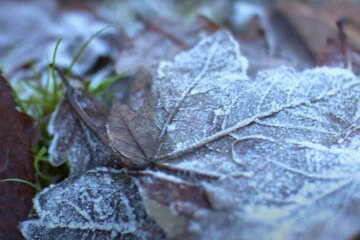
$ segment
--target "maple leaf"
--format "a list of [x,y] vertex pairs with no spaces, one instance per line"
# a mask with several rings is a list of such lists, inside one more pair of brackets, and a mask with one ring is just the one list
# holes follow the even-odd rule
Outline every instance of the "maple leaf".
[[[177,56],[174,63],[166,62],[160,66],[157,77],[154,82],[151,95],[140,111],[133,111],[127,106],[118,104],[113,107],[108,126],[109,138],[115,150],[119,153],[127,156],[132,154],[132,145],[138,151],[143,151],[131,160],[168,160],[188,152],[205,146],[211,149],[212,144],[223,137],[230,137],[230,143],[242,136],[258,134],[270,129],[269,133],[284,136],[291,132],[294,138],[299,140],[311,139],[316,142],[330,140],[345,134],[342,130],[349,130],[352,125],[357,101],[352,94],[348,94],[349,90],[357,89],[359,82],[348,70],[321,68],[298,73],[289,68],[284,68],[260,72],[255,80],[249,79],[245,73],[247,65],[246,59],[240,55],[238,45],[228,33],[218,33],[211,38],[207,38],[189,53],[183,53]],[[343,102],[349,102],[349,107],[345,109],[340,108]],[[348,114],[343,117],[335,114],[337,110],[341,115]],[[332,103],[326,99],[333,99]]]
[[[188,66],[178,66],[181,68],[181,76],[174,76],[173,81],[169,81],[162,76],[162,70],[166,67],[164,62],[160,68],[158,76],[153,85],[153,93],[146,102],[141,110],[134,112],[127,106],[118,104],[112,108],[111,118],[108,127],[110,142],[115,150],[122,155],[135,161],[141,161],[145,162],[151,158],[157,158],[163,151],[165,142],[164,137],[173,129],[170,123],[175,115],[179,116],[178,112],[180,107],[182,108],[179,112],[196,110],[197,107],[186,109],[186,95],[190,94],[201,98],[208,90],[206,87],[201,85],[204,78],[219,78],[219,81],[214,81],[214,91],[217,83],[219,88],[225,88],[234,94],[238,92],[233,87],[229,88],[231,82],[238,79],[229,79],[222,81],[217,74],[219,72],[212,72],[211,67],[225,67],[229,74],[246,78],[245,71],[246,59],[239,56],[236,50],[237,44],[235,40],[231,39],[231,44],[224,44],[226,39],[217,34],[214,38],[219,38],[217,43],[210,51],[210,56],[197,47],[197,57],[189,60]],[[200,128],[205,131],[201,125],[203,119],[199,119],[180,131],[175,131],[179,134],[185,134],[177,139],[178,146],[182,145],[181,140],[186,134],[186,141],[194,141],[193,134],[189,135],[186,129],[190,130],[196,128]],[[214,93],[215,100],[208,97],[208,106],[213,109],[222,105],[226,106],[230,104],[231,98],[217,98]],[[219,63],[216,58],[226,57],[230,63]],[[203,41],[201,45],[211,44],[213,38],[208,38]],[[176,121],[188,125],[186,119],[177,118]],[[187,54],[180,54],[175,59],[188,58]],[[166,104],[176,106],[171,110]],[[209,101],[214,101],[215,106]],[[227,81],[229,85],[224,84]],[[186,69],[190,67],[194,69]]]
[[[347,239],[357,233],[360,226],[358,173],[360,169],[359,154],[360,144],[359,127],[360,111],[359,106],[360,80],[349,71],[337,68],[320,68],[298,72],[290,68],[281,68],[259,72],[255,79],[250,79],[246,74],[247,60],[241,55],[238,44],[227,31],[220,31],[202,41],[190,51],[179,54],[174,61],[161,63],[149,94],[137,110],[132,109],[132,105],[114,104],[107,127],[109,144],[122,165],[136,170],[96,169],[66,180],[43,191],[34,201],[39,217],[22,223],[21,229],[26,239],[47,237],[84,238],[89,237],[122,238],[127,234],[139,239],[158,239],[164,237],[162,231],[170,238],[185,239],[310,239]],[[79,100],[80,118],[86,121],[91,114]],[[124,202],[136,205],[127,209],[107,206],[122,206]]]
[[[127,106],[117,104],[113,107],[108,126],[108,135],[112,148],[121,156],[128,166],[145,166],[149,163],[218,177],[216,181],[200,181],[208,194],[212,208],[228,213],[221,218],[211,211],[203,213],[201,217],[190,219],[188,227],[182,234],[204,238],[209,235],[191,226],[223,225],[227,220],[227,230],[219,229],[216,235],[233,239],[241,237],[275,238],[281,236],[290,239],[306,236],[326,239],[335,234],[333,226],[338,225],[336,236],[340,238],[350,237],[359,230],[358,212],[349,213],[349,209],[356,208],[359,202],[357,194],[351,194],[357,185],[356,178],[359,167],[359,141],[355,138],[347,145],[342,144],[358,126],[360,81],[349,71],[342,69],[320,68],[299,72],[289,68],[282,68],[259,72],[255,79],[249,79],[246,74],[247,62],[241,55],[237,44],[228,32],[223,31],[206,38],[190,51],[179,54],[174,61],[161,63],[149,97],[141,109],[135,112]],[[337,219],[330,223],[328,218]]]

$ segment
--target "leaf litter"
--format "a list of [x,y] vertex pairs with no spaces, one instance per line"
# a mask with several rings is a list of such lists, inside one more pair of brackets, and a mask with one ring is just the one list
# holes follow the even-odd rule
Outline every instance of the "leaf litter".
[[[241,238],[274,239],[282,238],[291,239],[327,239],[331,238],[346,239],[355,235],[360,227],[358,207],[359,201],[357,177],[359,170],[359,153],[360,141],[357,132],[360,115],[359,100],[360,80],[346,69],[322,67],[298,72],[290,68],[282,68],[260,71],[253,80],[246,73],[248,66],[247,59],[241,55],[238,44],[228,31],[220,31],[203,40],[191,50],[178,54],[172,62],[161,62],[150,92],[139,110],[134,110],[129,106],[118,103],[113,104],[107,127],[109,145],[115,153],[117,161],[130,168],[148,168],[113,175],[114,170],[106,169],[92,170],[47,189],[38,195],[34,202],[40,218],[24,222],[21,226],[22,233],[29,239],[48,234],[55,236],[66,236],[74,231],[81,236],[104,236],[101,219],[89,212],[97,198],[92,197],[82,205],[74,202],[77,214],[69,211],[70,222],[62,222],[58,216],[61,209],[69,209],[57,200],[72,202],[88,185],[106,192],[102,198],[106,201],[115,201],[113,184],[124,186],[123,178],[130,178],[137,183],[131,186],[142,194],[135,202],[158,224],[169,237],[195,239]],[[105,236],[115,239],[142,226],[143,221],[135,221],[130,228],[121,218],[114,222],[124,227],[109,225],[117,234]],[[138,239],[158,238],[151,230],[149,235],[135,235]],[[83,225],[85,216],[94,217],[80,230],[71,227]],[[111,175],[114,182],[106,185],[103,175]],[[132,195],[124,193],[118,200],[126,202]],[[134,212],[124,211],[123,218],[131,218]],[[181,189],[187,189],[192,197],[187,199]],[[42,214],[44,206],[49,203],[48,214]],[[169,197],[161,189],[169,185]],[[90,182],[86,180],[94,175],[99,176],[96,180]],[[115,194],[120,194],[127,187],[119,187]],[[102,165],[101,159],[97,158],[98,167]],[[168,224],[167,218],[175,224]],[[79,219],[77,213],[84,215]]]
[[357,14],[360,8],[358,3],[347,1],[329,1],[321,7],[314,8],[300,3],[291,3],[278,6],[275,10],[278,14],[285,18],[292,28],[303,40],[304,44],[309,50],[315,61],[316,65],[337,66],[349,67],[355,74],[359,74],[359,48],[360,50],[359,41],[360,37],[359,22],[359,18]]

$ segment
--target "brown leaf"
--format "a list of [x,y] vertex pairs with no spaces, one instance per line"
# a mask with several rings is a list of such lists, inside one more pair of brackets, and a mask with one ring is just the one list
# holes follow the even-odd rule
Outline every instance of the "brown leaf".
[[70,162],[71,175],[78,175],[97,166],[113,166],[116,162],[112,153],[106,145],[105,125],[109,112],[108,108],[95,98],[81,89],[74,89],[68,85],[66,97],[59,105],[52,118],[49,129],[54,136],[50,148],[50,163],[55,166],[59,166],[67,160]]
[[[346,66],[352,70],[356,75],[360,74],[360,52],[353,48],[347,45],[346,42],[342,42],[338,39],[328,39],[325,47],[318,55],[316,61],[316,65],[321,66],[330,66],[337,67],[341,66],[342,67]],[[344,46],[345,49],[342,48],[342,44],[346,44]]]
[[175,177],[167,175],[161,172],[141,172],[133,174],[137,177],[137,183],[140,189],[144,204],[150,217],[157,219],[159,224],[166,233],[169,238],[184,238],[189,239],[190,235],[186,235],[189,223],[188,219],[195,218],[194,213],[200,209],[206,210],[212,208],[207,198],[206,193],[202,187],[196,184],[192,184]]
[[[161,63],[146,102],[139,110],[135,111],[128,107],[114,105],[108,126],[108,136],[113,150],[128,157],[126,166],[150,166],[147,170],[152,171],[153,164],[219,178],[212,181],[198,179],[195,185],[204,189],[211,208],[193,208],[183,203],[184,208],[195,213],[179,224],[185,228],[179,238],[190,236],[195,239],[279,239],[327,239],[333,235],[337,239],[346,239],[357,233],[360,226],[359,216],[358,173],[360,169],[359,158],[360,138],[356,137],[349,139],[358,128],[360,81],[351,71],[338,68],[317,68],[298,72],[290,68],[282,68],[260,71],[253,80],[246,73],[248,62],[242,55],[234,38],[227,31],[221,31],[204,39],[191,50],[177,55],[173,61]],[[176,195],[182,191],[174,186],[175,190],[172,204],[183,201]],[[152,214],[156,221],[162,226],[163,217]],[[161,192],[157,203],[164,205]],[[165,174],[171,178],[173,174]],[[205,226],[207,231],[201,231]]]
[[292,67],[299,70],[313,66],[314,62],[308,50],[301,39],[278,12],[271,7],[267,7],[253,3],[241,2],[235,3],[232,15],[230,19],[231,29],[242,47],[242,54],[248,59],[249,63],[248,75],[253,76],[260,70],[268,69],[285,66]]
[[[15,108],[16,106],[6,79],[2,76],[0,76],[0,137],[0,180],[8,178],[17,178],[29,181],[34,182],[33,156],[31,150],[30,138],[25,133],[26,129],[23,123],[23,117]],[[26,219],[32,205],[32,199],[35,194],[35,189],[29,186],[19,183],[8,182],[4,183],[0,183],[1,194],[0,195],[0,239],[20,239],[21,237],[17,227],[19,221]]]
[[337,32],[336,23],[330,14],[315,8],[299,3],[292,3],[290,4],[282,5],[277,8],[280,12],[289,22],[292,25],[294,30],[301,36],[304,41],[314,57],[325,47],[326,41],[328,38],[337,37]]
[[194,45],[201,37],[209,32],[213,31],[214,27],[204,20],[199,18],[198,20],[190,25],[185,25],[161,18],[154,18],[149,20],[144,18],[147,28],[133,40],[132,44],[126,49],[120,53],[116,67],[116,71],[119,73],[136,71],[141,68],[144,68],[153,75],[156,75],[156,70],[160,61],[172,58],[177,53]]
[[[295,3],[280,5],[277,9],[289,22],[293,28],[301,37],[304,41],[306,45],[310,50],[315,60],[320,58],[323,59],[323,55],[329,41],[338,43],[340,49],[339,35],[339,31],[337,27],[337,22],[340,20],[344,20],[348,22],[345,27],[345,32],[349,46],[357,52],[360,48],[360,20],[356,13],[358,13],[360,9],[360,4],[343,1],[333,1],[320,8],[311,7],[311,6],[299,3]],[[344,66],[342,64],[337,66]]]
[[352,48],[355,50],[360,51],[360,14],[359,16],[360,8],[360,4],[359,2],[344,0],[346,1],[336,1],[332,0],[325,4],[322,10],[328,14],[335,22],[341,20],[346,21],[347,23],[344,30],[346,35],[347,35],[350,46]]

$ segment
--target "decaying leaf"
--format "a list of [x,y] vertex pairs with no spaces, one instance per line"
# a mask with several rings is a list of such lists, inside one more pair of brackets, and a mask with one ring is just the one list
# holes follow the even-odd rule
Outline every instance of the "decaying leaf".
[[[360,230],[360,197],[357,177],[360,170],[360,137],[359,133],[360,105],[359,98],[360,80],[347,70],[338,68],[319,68],[298,72],[291,68],[279,68],[259,72],[255,78],[250,78],[246,73],[248,65],[247,59],[241,55],[237,41],[226,31],[220,31],[203,40],[191,50],[177,55],[173,62],[162,62],[147,97],[139,104],[129,101],[129,105],[114,103],[107,126],[108,139],[101,134],[109,112],[81,90],[69,88],[66,101],[61,104],[53,121],[52,128],[58,132],[53,143],[53,162],[57,165],[67,159],[71,161],[73,176],[61,183],[47,188],[35,198],[35,206],[39,217],[21,223],[21,231],[27,239],[45,239],[52,238],[75,239],[99,238],[106,239],[159,239],[166,238],[187,239],[346,239],[355,235]],[[128,171],[103,168],[87,171],[93,167],[114,164],[133,169]],[[108,143],[116,155],[116,160],[108,158],[112,155],[105,147]]]
[[[188,116],[184,119],[177,113],[189,113],[196,109],[196,105],[188,109],[182,105],[191,103],[186,101],[186,95],[190,94],[199,100],[203,96],[207,94],[209,90],[218,91],[228,91],[235,95],[238,91],[233,86],[230,88],[225,84],[239,80],[235,78],[224,79],[225,75],[221,76],[216,72],[211,71],[212,68],[225,68],[224,72],[228,73],[234,76],[246,78],[245,71],[247,63],[245,58],[239,55],[237,43],[232,38],[228,40],[227,35],[218,34],[213,37],[218,40],[209,51],[205,52],[199,47],[195,48],[195,52],[196,58],[190,58],[185,54],[181,54],[177,56],[178,60],[185,58],[189,61],[188,65],[178,66],[181,70],[180,76],[171,76],[166,80],[162,69],[171,66],[167,63],[163,63],[158,73],[158,77],[155,81],[153,87],[153,93],[140,111],[133,112],[126,106],[119,106],[113,107],[113,111],[110,117],[111,122],[108,127],[110,142],[115,150],[121,154],[135,161],[154,159],[159,157],[167,146],[162,145],[167,143],[164,139],[170,132],[176,132],[177,136],[177,146],[180,147],[182,139],[186,136],[186,141],[195,141],[196,135],[193,131],[196,127],[201,129],[202,134],[206,133],[206,129],[202,122],[204,119],[199,116],[195,117],[199,118],[192,122],[193,127],[188,124]],[[199,101],[197,103],[214,110],[223,106],[230,106],[231,96],[222,98],[217,98],[215,92],[213,93],[214,99],[207,100],[209,107]],[[214,85],[213,89],[208,89],[207,86],[202,84],[204,78],[218,78],[218,81],[212,81]],[[183,124],[181,131],[172,127],[170,123],[175,115],[177,115],[176,123]],[[206,38],[201,45],[211,44],[213,42],[212,38]],[[226,62],[219,62],[218,58],[227,58]],[[157,97],[162,101],[157,102]],[[212,100],[216,105],[212,106]],[[206,120],[208,116],[203,116]],[[176,74],[175,70],[171,73]]]
[[[354,235],[360,228],[359,200],[357,177],[360,167],[359,156],[360,140],[356,137],[349,139],[350,133],[359,128],[360,107],[359,103],[360,81],[349,71],[337,68],[320,68],[298,72],[288,67],[259,72],[255,79],[251,79],[246,75],[247,61],[240,53],[238,44],[227,31],[221,31],[205,39],[190,51],[179,54],[174,61],[161,63],[149,97],[143,107],[137,111],[118,104],[113,107],[108,126],[108,137],[115,152],[127,157],[126,164],[132,166],[146,165],[150,163],[220,177],[217,181],[200,181],[196,183],[204,187],[210,202],[211,209],[192,209],[193,215],[187,219],[187,227],[177,237],[190,236],[196,239],[245,239],[249,238],[262,239],[306,239],[310,238],[323,239],[335,238],[346,239]],[[163,219],[153,216],[159,223]]]
[[354,50],[350,48],[347,49],[346,55],[343,54],[340,41],[333,40],[329,40],[326,45],[325,49],[318,56],[316,64],[320,66],[331,66],[335,67],[344,66],[345,64],[351,69],[354,74],[359,75],[360,73],[360,52]]
[[[30,137],[25,133],[24,116],[19,113],[16,109],[16,105],[7,81],[4,77],[0,75],[0,113],[2,117],[0,117],[0,180],[11,178],[18,178],[33,182],[35,175],[33,165],[33,158],[31,148]],[[31,199],[35,194],[35,190],[31,187],[24,184],[12,182],[2,182],[0,185],[0,239],[21,239],[21,235],[17,228],[18,222],[25,219],[29,213],[31,208]]]
[[249,67],[246,73],[250,76],[256,76],[258,71],[266,69],[286,66],[301,70],[313,66],[313,60],[304,42],[289,25],[280,14],[271,7],[267,7],[254,3],[239,1],[234,3],[233,12],[230,19],[231,29],[237,39],[242,47],[242,54],[249,60]]
[[[166,62],[161,65],[152,89],[152,95],[140,111],[132,111],[125,106],[115,106],[108,127],[110,141],[118,152],[127,155],[132,149],[115,143],[118,139],[126,144],[135,145],[126,141],[137,141],[143,152],[141,158],[145,159],[166,160],[205,146],[210,149],[221,151],[221,143],[213,144],[218,140],[226,136],[231,142],[242,136],[264,133],[264,128],[271,134],[286,136],[292,131],[292,137],[300,140],[311,139],[316,142],[334,139],[333,136],[340,136],[344,134],[341,130],[345,130],[351,126],[357,107],[357,99],[347,91],[355,91],[359,81],[347,70],[321,68],[300,73],[284,68],[261,72],[255,80],[249,80],[245,73],[247,62],[245,58],[240,55],[237,44],[228,33],[218,33],[211,38],[207,38],[189,53],[184,53],[177,56],[174,63]],[[124,125],[119,121],[125,121],[131,135],[132,139],[124,135],[128,133],[122,129]],[[347,109],[341,109],[342,102],[348,102]],[[341,111],[342,116],[336,116],[335,111]],[[310,112],[307,116],[306,111]]]
[[[360,43],[359,45],[360,35],[359,19],[358,14],[360,7],[359,3],[348,1],[330,1],[320,8],[313,7],[299,3],[292,3],[279,6],[277,9],[288,21],[292,26],[295,31],[302,38],[312,54],[318,65],[322,65],[326,64],[332,66],[350,67],[354,64],[353,71],[358,74]],[[343,22],[343,33],[346,39],[346,43],[339,42],[339,30],[337,26],[339,22]],[[331,49],[331,54],[328,53]],[[341,48],[347,48],[346,50]]]
[[208,30],[207,25],[199,20],[191,25],[183,25],[163,19],[144,19],[148,27],[137,36],[129,47],[120,53],[116,67],[116,71],[120,73],[127,72],[132,72],[142,68],[155,75],[159,63],[163,60],[171,59],[177,53],[194,45],[201,37],[201,36],[206,34]]
[[77,175],[82,173],[97,166],[110,166],[115,163],[111,152],[101,141],[101,134],[105,132],[104,128],[109,112],[106,106],[102,104],[94,97],[89,95],[84,90],[68,87],[66,98],[59,105],[55,113],[49,126],[49,132],[53,133],[54,137],[51,143],[50,150],[50,163],[55,166],[59,166],[68,160],[70,164],[71,175]]
[[145,171],[137,174],[137,181],[148,215],[157,220],[160,225],[170,239],[183,238],[189,239],[193,236],[184,234],[190,226],[188,219],[194,218],[196,213],[201,209],[206,210],[212,209],[212,207],[203,188],[196,184],[190,183],[174,176],[167,175],[162,172],[153,172]]
[[37,210],[38,218],[29,220],[21,223],[20,228],[26,239],[163,239],[163,235],[162,231],[152,220],[148,218],[140,201],[141,197],[133,180],[126,172],[112,169],[101,168],[99,169],[91,170],[80,176],[70,178],[57,185],[48,187],[35,198],[34,205]]

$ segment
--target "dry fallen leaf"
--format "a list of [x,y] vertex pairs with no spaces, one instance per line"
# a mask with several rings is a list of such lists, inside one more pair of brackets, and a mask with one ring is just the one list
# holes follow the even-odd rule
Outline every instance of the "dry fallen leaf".
[[105,125],[109,112],[108,108],[99,102],[95,97],[91,96],[81,89],[75,89],[69,86],[67,90],[66,98],[60,103],[52,118],[48,131],[54,135],[50,148],[50,163],[55,166],[59,166],[68,160],[70,164],[70,175],[78,175],[97,166],[112,166],[115,161],[111,151],[101,141],[101,134],[105,133]]
[[[356,126],[356,121],[360,116],[358,95],[360,90],[360,81],[349,70],[321,68],[299,72],[286,68],[282,68],[260,72],[255,79],[249,79],[246,74],[247,62],[241,55],[237,44],[228,32],[220,32],[200,42],[192,51],[179,54],[173,62],[163,62],[160,66],[147,104],[137,111],[132,111],[129,107],[117,104],[113,108],[108,127],[109,139],[113,149],[123,156],[127,165],[138,166],[154,163],[217,177],[221,180],[203,184],[215,209],[228,212],[223,218],[212,217],[212,212],[202,214],[208,217],[199,217],[189,222],[198,226],[221,225],[228,219],[227,230],[216,228],[216,235],[232,239],[252,237],[269,239],[281,236],[290,239],[314,236],[325,239],[335,234],[331,226],[337,223],[336,236],[342,239],[352,236],[360,228],[360,222],[355,220],[359,213],[355,212],[349,213],[348,208],[356,209],[358,196],[351,189],[356,186],[356,174],[359,169],[358,157],[359,139],[352,140],[349,147],[340,144]],[[211,236],[190,226],[182,233],[187,237],[190,231],[196,238],[205,238]],[[350,202],[343,207],[344,212],[336,208],[346,200]],[[307,216],[306,222],[302,222],[303,216]],[[329,222],[330,217],[337,220]]]
[[278,12],[271,6],[266,7],[255,3],[241,2],[235,2],[232,15],[230,19],[231,28],[242,47],[242,54],[249,60],[249,67],[247,73],[250,76],[256,76],[257,72],[266,69],[287,66],[300,70],[308,68],[312,66],[314,61],[311,56],[303,40],[295,32]]
[[182,50],[187,49],[192,46],[203,36],[212,29],[209,29],[209,25],[199,19],[191,25],[184,25],[161,18],[154,18],[150,19],[143,19],[147,25],[147,28],[135,37],[129,47],[125,49],[119,54],[116,69],[117,73],[132,72],[143,69],[155,75],[159,62],[169,59]]
[[[0,75],[0,113],[2,117],[0,117],[0,180],[11,178],[17,178],[29,181],[34,183],[33,155],[32,157],[30,138],[26,133],[24,122],[24,116],[18,112],[9,86],[7,81],[4,77]],[[31,187],[22,183],[8,182],[4,182],[0,184],[1,193],[0,198],[0,239],[20,239],[21,235],[17,228],[18,222],[25,219],[29,213],[31,208],[31,199],[35,194],[35,190]]]
[[23,234],[26,239],[163,239],[163,234],[160,228],[150,219],[146,215],[145,210],[141,203],[139,193],[135,184],[131,177],[123,171],[102,168],[86,172],[81,176],[69,178],[57,185],[51,186],[39,194],[34,201],[34,205],[37,210],[38,218],[32,219],[22,222],[20,227]]
[[[360,47],[360,19],[357,14],[360,9],[360,4],[349,1],[330,1],[320,8],[316,8],[309,5],[298,3],[293,3],[280,5],[277,9],[285,18],[290,24],[295,32],[303,39],[305,44],[309,49],[314,59],[318,65],[324,65],[346,67],[353,65],[353,69],[355,73],[359,72],[360,59],[359,55]],[[347,41],[343,43],[339,40],[339,29],[337,25],[340,21],[343,23],[343,32]],[[344,53],[343,51],[348,51],[348,53]],[[348,48],[345,50],[342,47]],[[348,54],[348,56],[343,55]]]
[[[88,172],[47,189],[36,198],[35,205],[39,215],[38,219],[24,222],[21,228],[25,237],[43,239],[48,236],[84,238],[88,237],[120,238],[128,231],[135,239],[158,239],[159,225],[169,238],[192,239],[347,239],[356,234],[360,228],[358,183],[360,138],[359,132],[360,106],[359,100],[360,80],[347,70],[338,68],[319,68],[298,72],[290,68],[279,68],[259,72],[254,80],[247,75],[248,60],[241,55],[237,41],[226,31],[220,31],[202,40],[192,50],[178,54],[173,61],[161,63],[149,94],[139,109],[133,110],[132,106],[117,103],[113,105],[107,129],[110,146],[124,167],[135,169],[130,171],[99,169]],[[133,217],[130,226],[128,219],[138,211],[130,209],[101,207],[98,215],[91,212],[99,202],[114,202],[121,204],[131,200],[146,221]],[[157,231],[138,231],[148,224]],[[86,107],[79,102],[79,111]],[[83,111],[86,120],[91,114]],[[93,197],[87,198],[93,191],[97,192]]]

